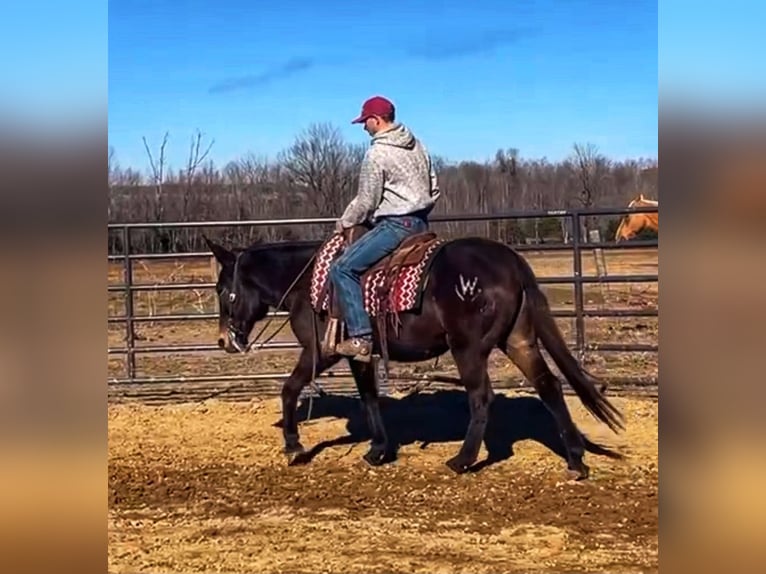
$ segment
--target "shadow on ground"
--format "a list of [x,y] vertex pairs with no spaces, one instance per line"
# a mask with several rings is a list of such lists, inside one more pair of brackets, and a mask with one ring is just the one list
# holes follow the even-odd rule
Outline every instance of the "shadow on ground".
[[[400,446],[421,443],[420,449],[426,449],[430,444],[463,441],[470,417],[467,395],[463,390],[444,390],[433,393],[415,394],[399,398],[381,397],[381,410],[388,434],[390,450],[387,461],[396,460]],[[513,456],[513,445],[520,440],[535,440],[566,461],[565,450],[554,419],[542,402],[536,397],[511,397],[496,393],[491,404],[484,444],[489,455],[470,469],[476,471]],[[298,422],[306,422],[311,408],[310,420],[326,418],[347,419],[347,435],[319,443],[304,455],[300,462],[307,463],[328,447],[360,443],[370,439],[363,404],[357,397],[330,394],[313,399],[313,406],[307,398],[298,406]],[[583,435],[586,451],[616,459],[623,459],[621,454],[592,442]],[[273,425],[281,428],[282,420]]]

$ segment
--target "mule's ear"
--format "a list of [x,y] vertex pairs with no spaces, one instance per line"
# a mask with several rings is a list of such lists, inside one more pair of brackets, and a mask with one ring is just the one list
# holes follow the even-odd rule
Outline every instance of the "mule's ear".
[[235,260],[235,255],[230,251],[209,239],[208,237],[203,234],[203,238],[219,263],[223,266],[233,264]]

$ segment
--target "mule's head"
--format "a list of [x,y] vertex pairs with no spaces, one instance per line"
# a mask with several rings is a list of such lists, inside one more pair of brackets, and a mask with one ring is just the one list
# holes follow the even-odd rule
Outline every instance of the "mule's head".
[[216,286],[219,310],[219,328],[217,345],[228,353],[245,352],[248,348],[248,337],[256,322],[264,318],[268,312],[268,305],[264,302],[263,297],[253,274],[253,262],[247,251],[239,250],[229,250],[204,237],[206,242],[220,265]]

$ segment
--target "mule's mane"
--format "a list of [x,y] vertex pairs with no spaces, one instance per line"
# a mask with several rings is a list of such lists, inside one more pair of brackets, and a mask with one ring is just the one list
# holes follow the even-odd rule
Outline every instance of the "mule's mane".
[[291,240],[293,241],[288,241],[264,243],[255,243],[243,249],[241,249],[243,252],[254,253],[277,250],[289,250],[307,248],[312,247],[317,248],[323,243],[319,240]]
[[301,240],[264,243],[254,243],[242,250],[239,266],[240,273],[246,273],[250,281],[257,286],[261,294],[262,299],[270,306],[276,306],[292,288],[294,282],[305,273],[312,255],[321,244],[321,241]]

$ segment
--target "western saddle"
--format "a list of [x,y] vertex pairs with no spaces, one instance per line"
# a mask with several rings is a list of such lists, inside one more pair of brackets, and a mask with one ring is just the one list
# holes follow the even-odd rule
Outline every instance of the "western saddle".
[[[398,317],[395,310],[389,309],[389,300],[386,294],[390,293],[402,269],[421,262],[426,253],[433,244],[439,241],[437,234],[433,232],[424,232],[407,237],[403,240],[394,252],[384,258],[364,273],[360,281],[364,285],[368,277],[383,271],[383,279],[377,289],[377,295],[380,305],[377,315],[378,330],[380,335],[382,352],[386,363],[388,362],[388,355],[386,335],[386,319],[391,316],[396,316],[395,324],[398,324]],[[322,344],[322,351],[328,354],[334,352],[339,336],[339,327],[345,326],[328,277],[325,289],[329,289],[329,321]],[[345,249],[359,239],[366,231],[364,227],[358,226],[345,231]]]

